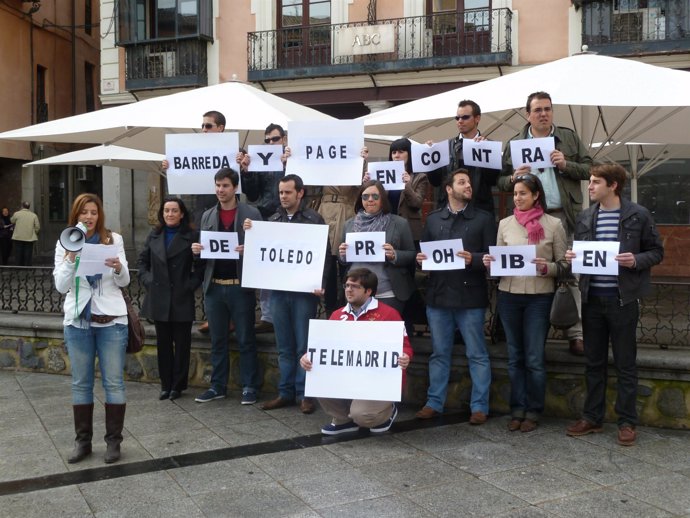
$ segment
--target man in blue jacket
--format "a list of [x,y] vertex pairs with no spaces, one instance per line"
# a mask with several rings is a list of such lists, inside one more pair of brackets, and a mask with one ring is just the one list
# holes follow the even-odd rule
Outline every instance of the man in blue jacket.
[[[496,228],[493,214],[476,208],[472,200],[473,192],[469,172],[465,169],[459,169],[446,178],[445,187],[448,201],[446,206],[430,213],[427,218],[421,242],[455,239],[462,239],[464,250],[456,254],[465,261],[465,269],[434,271],[430,273],[426,292],[427,316],[432,338],[433,352],[429,360],[429,385],[427,403],[415,416],[420,419],[428,419],[442,413],[447,393],[455,329],[460,331],[465,345],[472,385],[470,406],[471,410],[470,424],[479,425],[485,423],[489,412],[489,392],[491,380],[490,362],[484,334],[484,324],[486,309],[489,305],[486,271],[481,258],[496,241]],[[419,253],[416,258],[418,262],[428,259],[425,254]]]
[[[664,254],[663,245],[652,216],[646,208],[621,197],[627,174],[624,168],[616,163],[594,166],[591,170],[588,191],[593,205],[577,217],[575,241],[619,241],[619,253],[614,257],[618,264],[618,276],[581,274],[579,286],[582,294],[582,312],[586,365],[585,373],[587,392],[582,418],[566,429],[567,436],[579,436],[601,432],[606,408],[607,371],[609,341],[612,347],[614,363],[617,373],[617,393],[615,410],[618,415],[618,443],[624,446],[634,445],[636,440],[636,427],[638,420],[636,401],[638,380],[636,364],[636,333],[639,316],[639,299],[650,289],[650,268],[661,262]],[[571,250],[567,250],[566,258],[570,263],[577,255]]]

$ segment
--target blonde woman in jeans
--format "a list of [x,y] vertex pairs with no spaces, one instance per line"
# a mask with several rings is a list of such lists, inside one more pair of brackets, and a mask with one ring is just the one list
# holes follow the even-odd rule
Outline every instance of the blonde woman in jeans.
[[[512,418],[508,425],[509,431],[531,432],[537,428],[539,419],[544,409],[546,387],[545,344],[550,325],[549,316],[555,288],[554,278],[557,274],[557,262],[566,267],[565,254],[567,247],[565,231],[559,219],[548,215],[543,187],[539,179],[531,173],[516,177],[514,185],[514,214],[500,221],[496,242],[497,246],[536,245],[536,276],[503,276],[498,286],[497,307],[506,335],[509,359],[508,368],[511,387],[510,404]],[[495,258],[487,254],[482,258],[487,270]]]

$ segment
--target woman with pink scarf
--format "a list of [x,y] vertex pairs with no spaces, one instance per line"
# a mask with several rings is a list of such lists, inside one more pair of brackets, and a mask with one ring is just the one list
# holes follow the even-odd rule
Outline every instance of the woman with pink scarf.
[[[536,258],[532,261],[536,266],[536,276],[502,276],[498,288],[497,307],[506,335],[509,356],[508,369],[511,386],[510,404],[511,408],[511,420],[508,425],[509,431],[531,432],[537,428],[539,419],[544,409],[546,385],[545,354],[545,344],[550,325],[549,317],[555,286],[555,279],[558,270],[557,263],[567,267],[564,257],[567,247],[565,230],[558,218],[548,215],[543,187],[539,179],[530,173],[517,177],[514,186],[514,214],[500,221],[497,236],[497,246],[536,245]],[[487,269],[495,258],[488,254],[482,259]]]

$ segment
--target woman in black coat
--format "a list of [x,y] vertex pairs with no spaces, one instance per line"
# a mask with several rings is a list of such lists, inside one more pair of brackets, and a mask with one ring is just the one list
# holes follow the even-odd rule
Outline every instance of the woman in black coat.
[[161,391],[159,399],[177,399],[187,387],[191,344],[191,330],[195,315],[195,290],[202,284],[204,269],[192,253],[191,244],[197,241],[197,233],[190,228],[190,215],[181,199],[169,195],[162,202],[158,215],[159,224],[149,235],[138,261],[139,279],[147,291],[141,314],[155,323],[159,374],[161,382]]

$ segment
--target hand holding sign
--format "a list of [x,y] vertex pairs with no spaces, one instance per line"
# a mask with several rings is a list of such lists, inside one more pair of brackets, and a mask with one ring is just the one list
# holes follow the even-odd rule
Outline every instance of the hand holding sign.
[[416,257],[421,260],[422,270],[426,271],[437,270],[446,270],[465,269],[466,265],[466,260],[463,253],[463,244],[462,239],[454,239],[450,240],[442,240],[427,242],[420,242],[421,253]]
[[380,162],[370,163],[368,168],[367,175],[371,179],[381,182],[386,190],[402,190],[406,187],[402,176],[406,173],[404,169],[405,162],[401,161],[388,161],[386,162]]
[[551,154],[555,149],[555,141],[553,137],[545,137],[511,141],[510,146],[513,168],[517,170],[521,165],[529,165],[531,169],[544,168],[550,168],[555,165],[551,162]]
[[200,246],[201,258],[206,259],[239,259],[240,256],[238,248],[238,234],[235,232],[222,232],[202,231],[200,234]]
[[498,141],[491,141],[485,140],[477,141],[470,139],[463,139],[463,160],[465,165],[495,169],[502,169],[502,162],[501,153],[502,143]]
[[342,244],[340,250],[345,250],[345,254],[341,253],[345,258],[346,262],[385,262],[387,252],[384,248],[385,242],[385,232],[352,232],[346,234],[345,243]]
[[281,145],[248,145],[248,156],[249,160],[247,166],[247,170],[251,172],[265,172],[280,171],[284,168],[280,157],[283,153],[283,149]]
[[495,276],[537,276],[536,265],[534,261],[536,257],[536,245],[526,245],[522,246],[489,246],[489,254],[484,256],[483,261],[486,267],[490,267],[490,275]]
[[565,257],[572,256],[572,272],[577,273],[601,275],[618,275],[619,265],[616,259],[620,246],[620,242],[603,241],[599,242],[595,241],[574,241],[572,251]]

